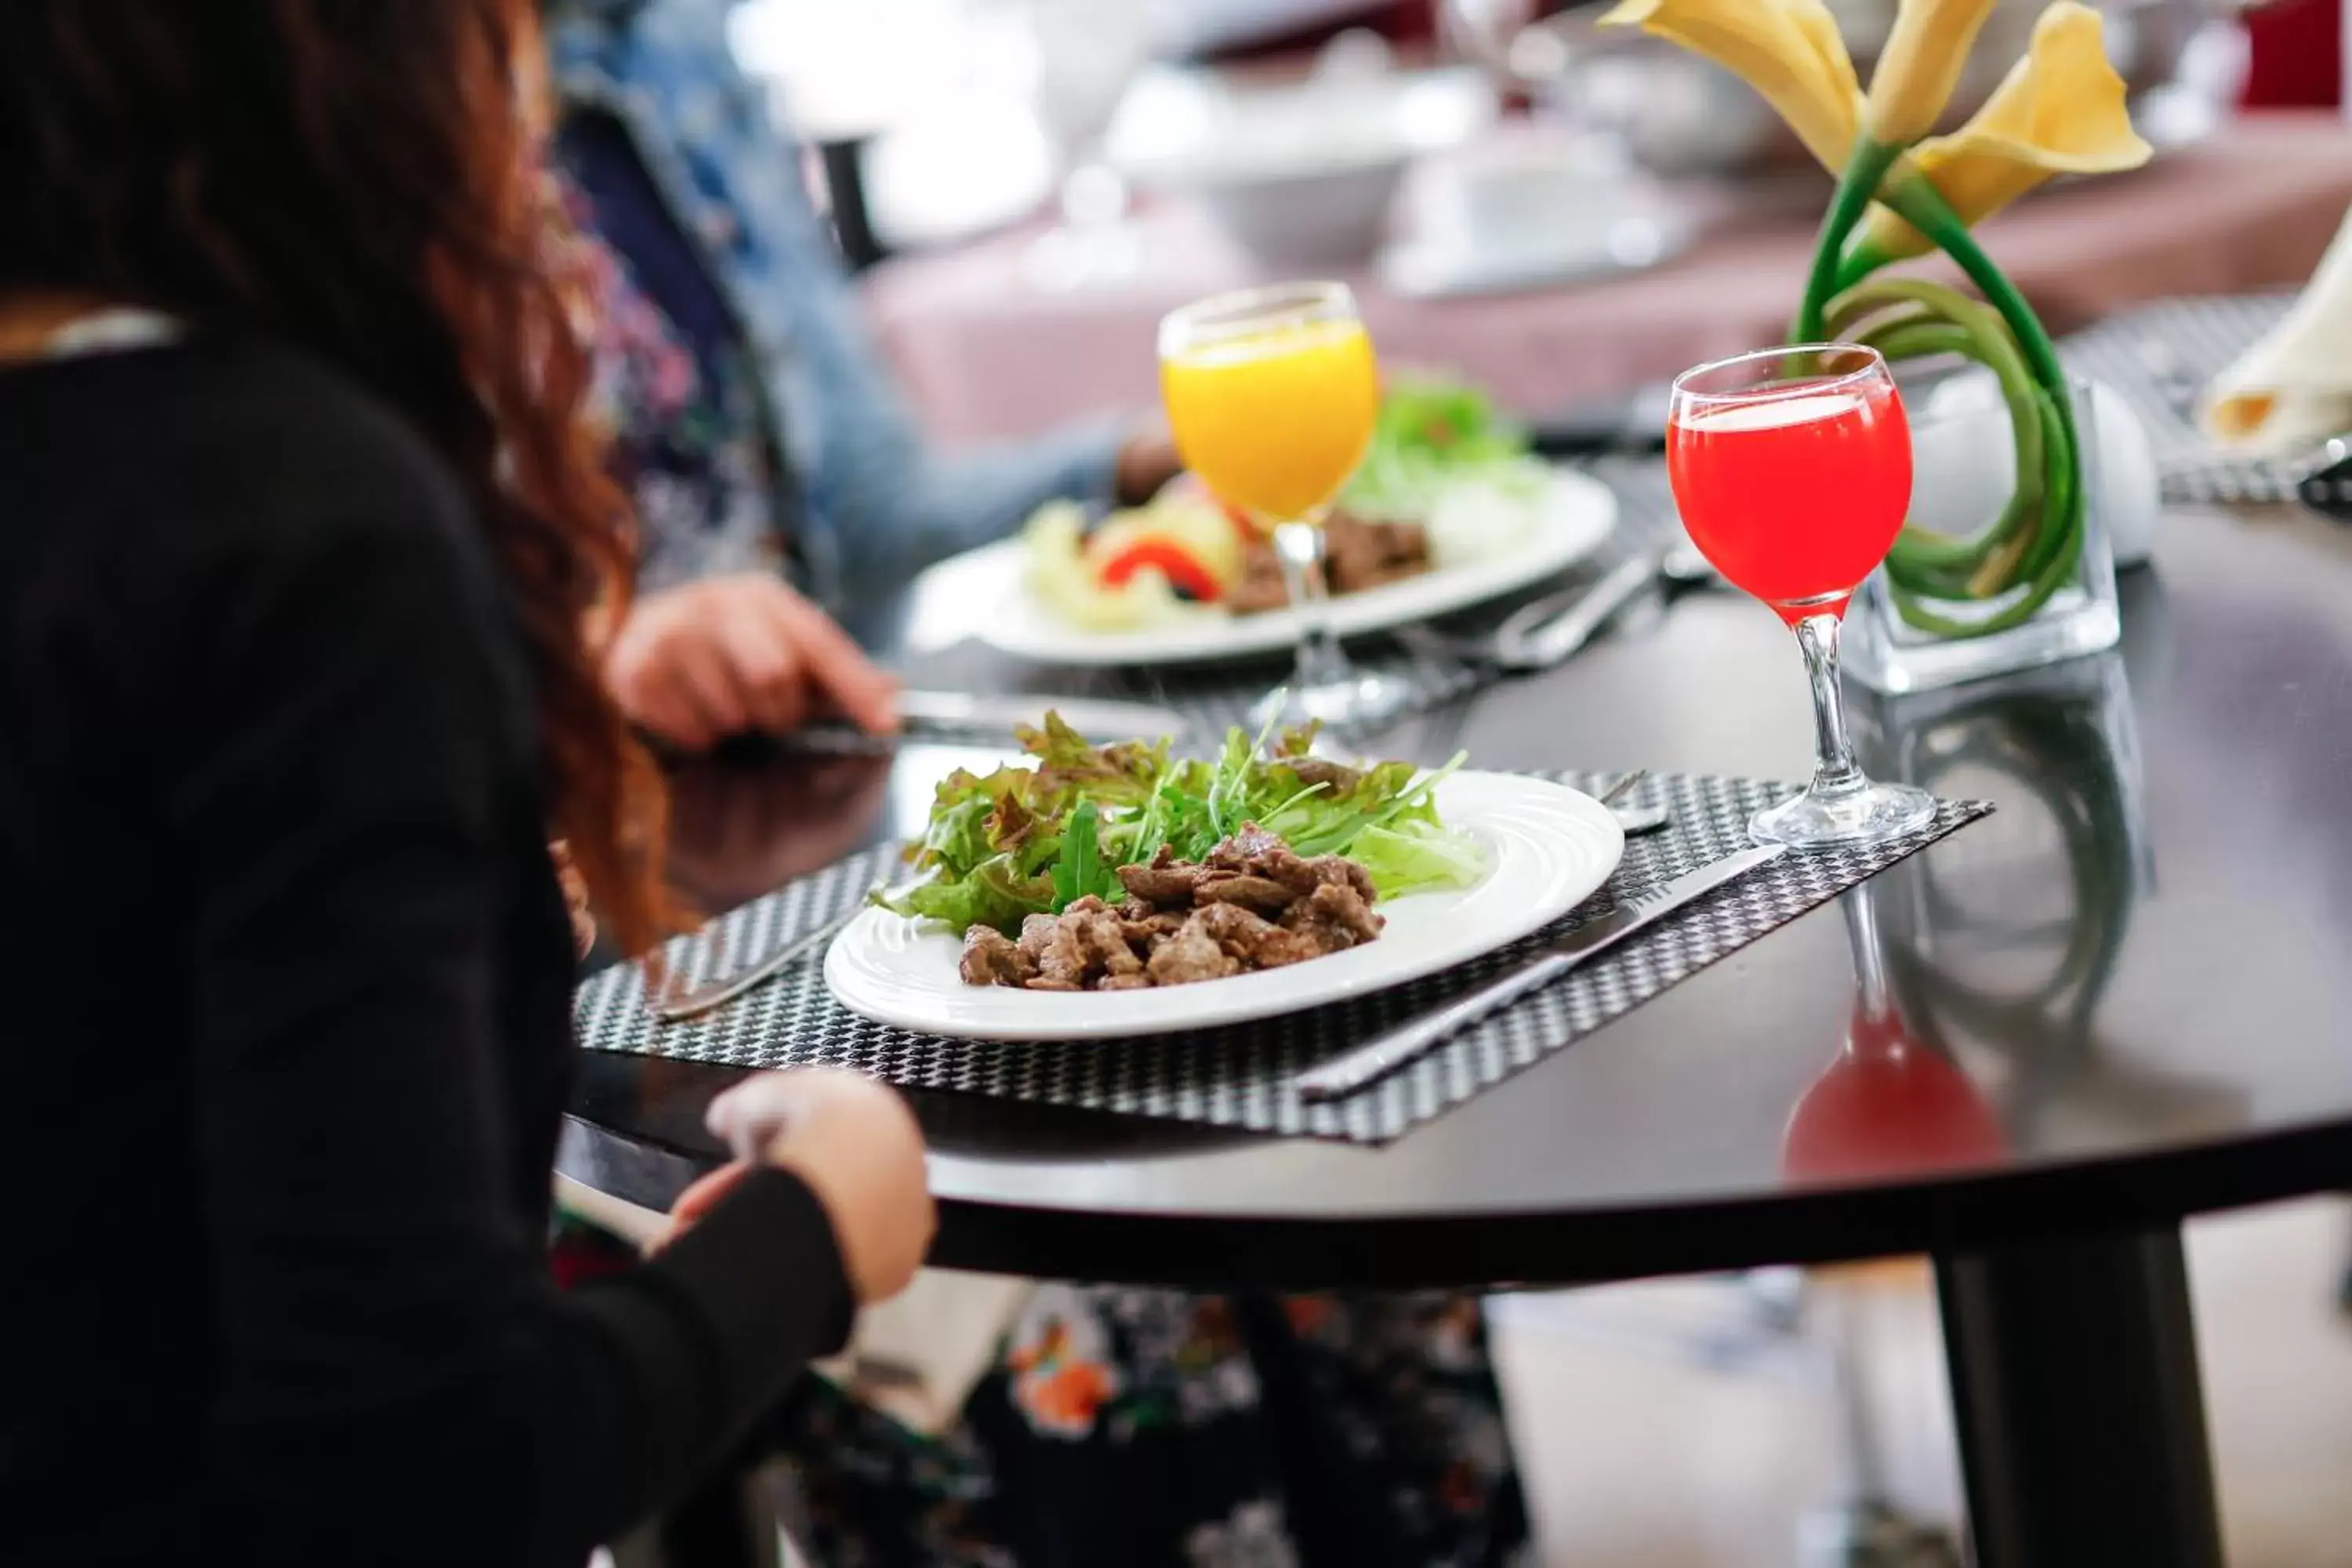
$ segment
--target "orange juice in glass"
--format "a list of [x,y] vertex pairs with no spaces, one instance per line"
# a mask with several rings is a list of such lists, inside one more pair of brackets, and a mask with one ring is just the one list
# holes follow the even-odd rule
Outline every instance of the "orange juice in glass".
[[1301,722],[1316,719],[1340,728],[1370,722],[1399,707],[1405,695],[1401,682],[1353,671],[1339,644],[1330,614],[1320,523],[1369,447],[1381,398],[1376,356],[1349,289],[1335,281],[1280,285],[1214,297],[1172,312],[1161,322],[1159,344],[1163,399],[1179,450],[1187,464],[1215,494],[1271,532],[1298,630],[1297,677],[1261,705],[1257,721]]

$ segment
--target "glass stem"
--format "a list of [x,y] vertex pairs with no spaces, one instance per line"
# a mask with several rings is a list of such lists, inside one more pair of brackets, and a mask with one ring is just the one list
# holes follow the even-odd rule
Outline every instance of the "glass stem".
[[1816,796],[1832,796],[1851,792],[1867,782],[1855,762],[1846,727],[1839,674],[1838,657],[1841,616],[1817,613],[1796,623],[1793,628],[1806,661],[1816,730],[1816,772],[1810,793]]
[[1843,900],[1863,1009],[1873,1018],[1884,1018],[1893,1010],[1892,994],[1885,966],[1883,943],[1872,885],[1866,881],[1847,891]]
[[1332,626],[1325,564],[1326,546],[1322,529],[1311,521],[1296,521],[1277,524],[1272,540],[1284,576],[1288,601],[1298,616],[1300,627],[1297,657],[1297,684],[1304,690],[1337,685],[1349,675],[1346,658]]

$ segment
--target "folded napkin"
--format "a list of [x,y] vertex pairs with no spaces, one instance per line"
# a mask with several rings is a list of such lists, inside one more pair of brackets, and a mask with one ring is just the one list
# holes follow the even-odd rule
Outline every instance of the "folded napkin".
[[2348,215],[2294,307],[2272,331],[2212,382],[2199,403],[2198,417],[2202,431],[2218,445],[2272,455],[2301,455],[2331,437],[2352,432],[2352,213]]
[[[860,1311],[848,1347],[838,1356],[815,1364],[814,1370],[850,1396],[923,1436],[938,1436],[954,1422],[975,1384],[986,1373],[1034,1286],[1024,1279],[925,1268],[899,1296]],[[667,1215],[614,1198],[559,1174],[554,1183],[560,1208],[648,1252],[665,1238],[670,1226]]]

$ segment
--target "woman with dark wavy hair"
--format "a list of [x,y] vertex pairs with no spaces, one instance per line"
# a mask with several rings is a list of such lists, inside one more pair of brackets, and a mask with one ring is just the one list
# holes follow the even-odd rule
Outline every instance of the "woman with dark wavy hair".
[[838,1076],[757,1079],[715,1105],[711,1122],[753,1165],[648,1266],[566,1297],[548,1282],[544,1247],[553,1142],[572,1068],[571,927],[547,842],[561,837],[612,931],[633,952],[661,932],[659,784],[600,683],[593,628],[618,614],[632,557],[625,512],[579,415],[589,375],[535,163],[529,88],[541,75],[529,0],[7,0],[0,11],[0,967],[11,1132],[0,1144],[0,1184],[17,1205],[0,1396],[0,1555],[38,1564],[573,1563],[691,1482],[808,1359],[839,1343],[854,1306],[902,1286],[929,1237],[919,1137],[895,1097]]

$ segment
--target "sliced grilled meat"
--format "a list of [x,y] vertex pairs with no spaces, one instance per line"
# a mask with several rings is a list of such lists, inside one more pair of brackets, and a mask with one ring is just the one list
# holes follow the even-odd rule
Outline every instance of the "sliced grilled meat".
[[967,931],[960,962],[960,973],[966,984],[1020,987],[1034,975],[1034,963],[1013,942],[991,927],[976,924]]

